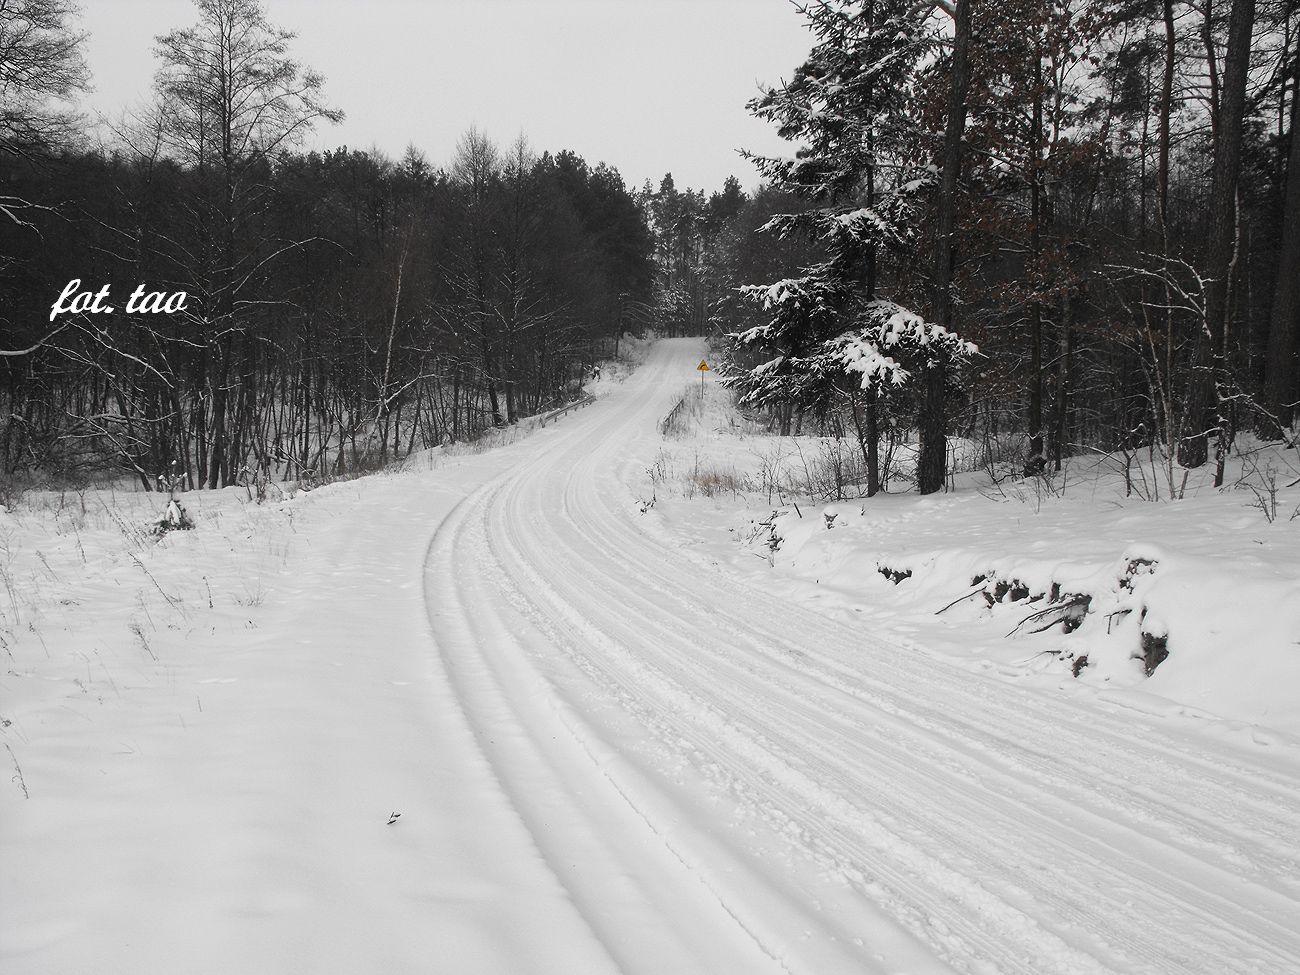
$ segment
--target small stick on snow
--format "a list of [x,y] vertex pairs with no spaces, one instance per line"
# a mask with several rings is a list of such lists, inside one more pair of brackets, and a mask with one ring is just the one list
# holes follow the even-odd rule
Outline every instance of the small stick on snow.
[[10,746],[6,742],[5,746],[10,755],[12,761],[16,770],[16,774],[11,780],[17,782],[23,794],[25,799],[30,799],[30,797],[20,765]]
[[984,586],[980,586],[971,592],[951,602],[936,612],[934,615],[939,615],[957,604],[978,594],[987,590]]

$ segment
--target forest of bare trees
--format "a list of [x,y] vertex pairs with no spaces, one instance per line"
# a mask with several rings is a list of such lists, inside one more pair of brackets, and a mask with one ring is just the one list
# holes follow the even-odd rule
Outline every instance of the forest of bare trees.
[[[0,229],[4,293],[3,428],[0,446],[5,471],[74,479],[126,471],[147,488],[172,477],[187,487],[221,487],[245,477],[323,477],[369,468],[418,448],[459,440],[572,398],[591,364],[618,336],[623,308],[649,307],[654,274],[651,241],[640,208],[616,171],[565,151],[536,153],[522,137],[503,147],[471,128],[443,167],[412,147],[397,161],[371,150],[298,151],[297,135],[341,117],[324,95],[323,80],[290,57],[292,36],[270,24],[256,0],[200,0],[197,26],[159,36],[155,101],[119,126],[106,146],[88,146],[70,113],[48,123],[34,113],[4,130],[3,180],[10,219]],[[56,90],[31,92],[33,107],[52,94],[73,99],[84,80],[70,9],[60,0],[32,0],[4,7],[3,37],[23,45],[43,36],[53,45],[38,57],[63,63]],[[143,281],[153,290],[188,295],[183,314],[66,315],[51,323],[50,305],[67,283],[68,269],[122,297]]]

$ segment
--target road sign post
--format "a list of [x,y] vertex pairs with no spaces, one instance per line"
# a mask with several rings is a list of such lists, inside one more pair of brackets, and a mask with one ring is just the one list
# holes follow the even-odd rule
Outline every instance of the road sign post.
[[700,372],[701,383],[700,392],[700,400],[703,404],[704,392],[704,387],[705,373],[711,370],[706,360],[702,359],[696,369]]

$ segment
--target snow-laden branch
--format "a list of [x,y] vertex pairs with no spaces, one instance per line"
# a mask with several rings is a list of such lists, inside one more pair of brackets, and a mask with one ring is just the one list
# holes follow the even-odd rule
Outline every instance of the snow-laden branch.
[[19,357],[31,354],[37,351],[44,346],[56,335],[68,327],[66,323],[59,326],[45,336],[29,347],[25,349],[13,350],[0,350],[0,357]]

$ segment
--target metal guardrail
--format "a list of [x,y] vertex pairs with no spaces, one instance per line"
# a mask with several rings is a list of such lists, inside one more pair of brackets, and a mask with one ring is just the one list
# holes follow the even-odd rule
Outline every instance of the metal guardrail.
[[683,395],[682,397],[668,414],[661,421],[659,427],[661,436],[666,436],[676,420],[686,405],[687,396]]
[[540,419],[539,426],[544,427],[548,421],[559,418],[569,412],[591,404],[595,402],[595,398],[584,392],[579,399],[565,406],[542,415]]

